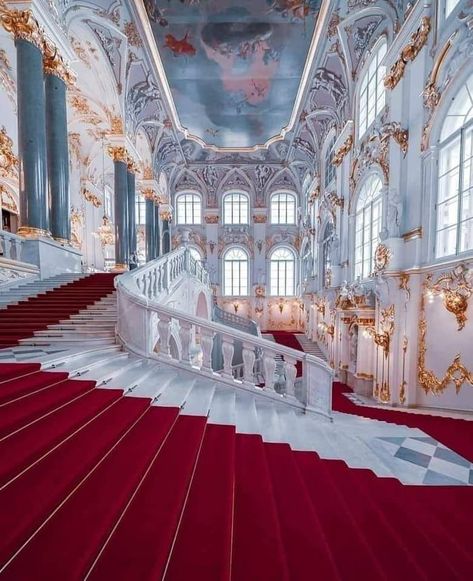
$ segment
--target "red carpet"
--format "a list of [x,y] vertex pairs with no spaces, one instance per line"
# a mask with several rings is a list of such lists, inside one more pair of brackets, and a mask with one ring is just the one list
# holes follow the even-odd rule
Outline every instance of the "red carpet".
[[[31,368],[0,365],[0,377],[10,377],[0,385],[0,392],[23,382],[22,397],[0,406],[4,435],[0,442],[0,578],[11,580],[83,580],[88,573],[96,581],[157,579],[210,581],[230,578],[234,581],[323,580],[469,579],[473,570],[473,536],[471,532],[473,489],[465,487],[437,487],[403,486],[397,480],[377,478],[370,470],[350,469],[341,461],[322,460],[313,452],[294,452],[285,444],[264,443],[259,436],[236,434],[233,426],[209,425],[204,417],[178,416],[178,409],[151,407],[147,398],[123,397],[119,390],[96,389],[91,381],[58,380],[55,373],[41,374]],[[31,377],[48,374],[52,380],[39,383]],[[336,400],[346,406],[338,386]]]
[[[29,338],[37,331],[46,329],[49,324],[58,324],[61,319],[67,318],[108,295],[114,290],[114,273],[100,273],[91,275],[83,279],[77,280],[43,294],[22,301],[16,305],[12,305],[0,311],[0,348],[10,347],[18,344],[20,339]],[[4,379],[0,375],[0,381]]]

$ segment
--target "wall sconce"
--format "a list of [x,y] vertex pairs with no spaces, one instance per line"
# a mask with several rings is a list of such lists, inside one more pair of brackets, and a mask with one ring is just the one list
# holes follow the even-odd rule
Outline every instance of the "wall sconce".
[[240,304],[236,302],[234,303],[233,304],[235,314],[238,313],[239,305]]
[[283,313],[284,307],[284,303],[282,300],[278,303],[278,307],[281,314]]

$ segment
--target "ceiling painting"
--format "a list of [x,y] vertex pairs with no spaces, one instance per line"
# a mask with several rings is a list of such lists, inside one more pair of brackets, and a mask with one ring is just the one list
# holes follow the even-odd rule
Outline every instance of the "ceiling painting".
[[241,0],[237,3],[232,0],[145,0],[145,5],[154,35],[181,123],[188,131],[210,145],[227,148],[250,147],[263,144],[276,135],[289,123],[322,0]]

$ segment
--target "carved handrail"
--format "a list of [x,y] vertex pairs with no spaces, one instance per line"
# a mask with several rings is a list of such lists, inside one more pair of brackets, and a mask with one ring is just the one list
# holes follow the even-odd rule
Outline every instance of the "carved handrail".
[[[202,375],[243,389],[255,391],[262,395],[327,417],[331,417],[331,403],[333,372],[326,362],[316,357],[214,321],[209,321],[160,303],[165,292],[169,292],[189,275],[204,285],[209,285],[207,274],[197,261],[192,262],[188,248],[177,250],[138,269],[117,277],[115,283],[118,293],[118,306],[119,314],[117,328],[118,339],[130,350],[143,356],[162,360],[173,366],[195,371]],[[216,372],[212,368],[212,350],[216,336],[220,337],[223,362],[223,370]],[[237,372],[232,365],[236,344],[242,347],[242,369]],[[284,372],[284,385],[281,389],[281,375],[275,371],[278,364]],[[296,381],[298,361],[302,366],[302,377]],[[196,346],[200,347],[199,357],[191,356]],[[175,352],[171,355],[171,337]],[[262,376],[264,383],[255,379]]]
[[261,335],[258,324],[254,320],[243,317],[225,310],[214,304],[213,311],[213,319],[214,321],[243,331],[257,336]]

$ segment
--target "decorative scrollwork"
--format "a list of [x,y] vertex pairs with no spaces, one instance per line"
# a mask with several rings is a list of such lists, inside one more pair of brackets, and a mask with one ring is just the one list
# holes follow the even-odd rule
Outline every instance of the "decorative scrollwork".
[[409,43],[402,49],[399,58],[393,65],[384,80],[385,87],[392,90],[399,82],[403,76],[408,62],[413,61],[417,56],[425,44],[427,40],[431,27],[430,18],[426,16],[422,18],[421,24],[418,29],[414,32]]
[[0,130],[0,175],[3,177],[12,177],[16,175],[18,164],[18,159],[13,152],[13,142],[7,133],[4,125]]
[[92,203],[93,206],[97,208],[101,206],[102,206],[102,200],[96,195],[86,188],[83,188],[82,192],[82,197],[88,202]]
[[389,263],[392,257],[392,252],[386,245],[381,243],[376,248],[374,258],[374,270],[372,274],[374,276],[381,273],[385,270]]
[[344,158],[350,151],[353,145],[353,136],[354,135],[350,134],[345,141],[335,153],[332,158],[331,163],[338,167],[342,162]]
[[379,332],[372,326],[368,326],[366,330],[373,339],[376,345],[382,348],[386,359],[388,358],[390,350],[391,338],[394,331],[394,325],[395,309],[393,304],[391,306],[381,311],[380,331]]
[[466,312],[468,308],[468,301],[473,293],[473,286],[471,280],[466,279],[469,269],[463,264],[456,267],[453,271],[441,275],[434,284],[432,274],[427,277],[425,286],[428,293],[440,295],[443,300],[445,308],[455,316],[458,324],[458,331],[463,329],[467,320]]

